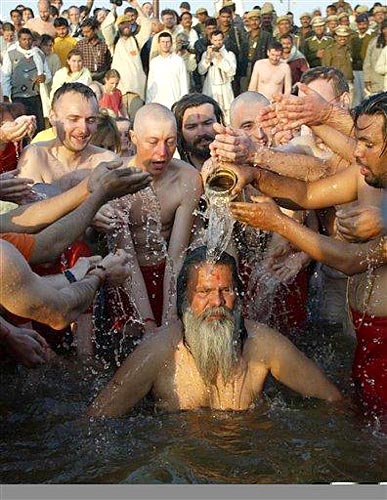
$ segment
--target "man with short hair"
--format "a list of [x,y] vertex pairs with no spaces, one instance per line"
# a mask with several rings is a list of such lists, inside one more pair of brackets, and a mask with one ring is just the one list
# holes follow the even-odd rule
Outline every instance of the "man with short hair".
[[184,11],[181,15],[180,19],[180,23],[178,27],[178,34],[183,33],[188,37],[189,43],[189,50],[192,51],[194,50],[194,45],[198,39],[198,35],[192,24],[193,18],[192,14],[188,11]]
[[368,32],[369,26],[368,14],[359,14],[356,18],[357,31],[353,35],[351,38],[351,43],[352,63],[354,78],[354,97],[352,105],[355,106],[359,104],[364,99],[365,95],[364,91],[365,87],[363,69],[363,65],[367,51],[368,46],[370,41],[374,36]]
[[[131,0],[131,9],[135,12],[130,12],[117,17],[116,8],[114,4],[111,10],[102,25],[102,32],[112,54],[112,62],[111,67],[119,72],[121,78],[118,87],[122,94],[123,102],[130,117],[134,118],[136,111],[144,104],[145,94],[146,77],[144,72],[140,55],[141,50],[149,38],[151,33],[151,20],[145,16],[139,4],[136,0]],[[142,20],[139,29],[136,23],[137,15]]]
[[188,76],[186,67],[182,58],[178,55],[172,52],[172,35],[168,32],[163,31],[155,37],[158,41],[160,54],[150,61],[150,65],[147,84],[146,99],[146,103],[159,103],[171,109],[172,105],[184,95],[188,93]]
[[312,22],[312,26],[314,34],[305,41],[304,54],[311,68],[319,66],[322,66],[322,59],[326,49],[334,43],[333,38],[329,36],[325,35],[325,28],[326,22],[321,16],[313,18]]
[[16,31],[14,25],[11,23],[7,22],[2,25],[2,31],[3,33],[0,39],[0,63],[2,63],[3,59],[5,53],[11,45],[15,43],[16,39],[15,34]]
[[181,159],[190,164],[200,171],[205,161],[210,158],[209,144],[214,140],[215,134],[213,127],[214,122],[224,124],[224,115],[218,103],[212,98],[201,93],[190,93],[183,97],[173,105],[172,110],[175,116],[177,125],[177,147]]
[[97,127],[97,119],[99,110],[97,100],[93,91],[85,85],[76,82],[65,84],[55,92],[49,119],[52,125],[56,129],[57,137],[52,140],[31,145],[25,148],[19,161],[21,176],[30,178],[36,183],[43,183],[56,184],[61,191],[66,191],[84,179],[100,162],[117,159],[116,154],[90,144],[91,139]]
[[219,104],[222,109],[225,116],[226,123],[229,123],[229,113],[230,105],[234,97],[232,85],[233,78],[236,73],[237,64],[235,54],[225,49],[223,32],[219,30],[214,32],[211,37],[211,45],[207,47],[207,51],[203,55],[198,67],[199,74],[206,75],[203,86],[203,93],[215,99]]
[[153,6],[151,2],[144,2],[141,7],[144,14],[147,18],[151,19],[153,16]]
[[299,40],[299,47],[298,47],[301,52],[304,53],[305,43],[306,39],[312,36],[313,36],[313,29],[311,25],[312,19],[312,18],[310,14],[311,13],[305,12],[301,14],[300,18],[301,26],[298,32]]
[[[160,31],[167,32],[171,35],[172,39],[172,51],[175,52],[176,46],[176,38],[179,31],[178,25],[178,21],[176,17],[176,11],[169,9],[162,10],[160,15],[163,26],[163,29]],[[158,42],[158,37],[154,35],[152,41],[149,59],[151,61],[155,57],[160,54],[160,46]]]
[[69,29],[69,35],[75,38],[80,38],[82,35],[81,27],[80,22],[80,11],[78,7],[73,5],[74,6],[69,7],[68,11]]
[[39,17],[32,18],[26,23],[24,27],[35,33],[40,35],[47,34],[55,38],[56,34],[55,29],[53,25],[53,20],[50,14],[50,4],[49,0],[38,0],[38,7]]
[[199,37],[204,36],[205,32],[205,23],[208,18],[209,20],[209,17],[207,9],[201,7],[196,10],[195,15],[198,21],[194,28],[197,32],[199,36]]
[[270,373],[280,381],[305,396],[312,396],[334,401],[342,399],[340,393],[316,365],[302,354],[295,346],[276,331],[250,321],[243,321],[241,314],[241,287],[234,258],[224,252],[216,263],[207,262],[206,247],[200,247],[193,251],[186,259],[178,279],[177,309],[182,323],[173,323],[145,338],[138,348],[130,355],[109,383],[98,396],[89,410],[89,416],[119,416],[124,414],[151,391],[155,397],[157,407],[170,411],[183,410],[192,410],[204,407],[221,410],[247,410],[262,394],[265,380]]
[[249,85],[248,90],[258,92],[262,94],[270,100],[273,94],[284,93],[289,94],[291,90],[291,71],[289,66],[282,60],[283,50],[281,43],[274,41],[269,46],[266,59],[261,59],[255,63]]
[[382,31],[382,26],[383,22],[387,19],[387,7],[379,6],[375,6],[372,10],[372,14],[375,25],[375,33],[379,35]]
[[285,15],[286,16],[281,16],[277,18],[276,24],[277,26],[275,36],[276,41],[280,41],[281,36],[286,35],[291,35],[293,38],[293,42],[294,46],[298,49],[299,41],[299,37],[296,35],[292,33],[292,25],[289,16]]
[[73,37],[69,35],[69,24],[66,18],[60,17],[54,20],[54,26],[56,33],[53,50],[58,56],[61,62],[62,67],[66,66],[67,57],[69,52],[74,49],[78,41]]
[[106,42],[99,39],[98,34],[99,27],[97,21],[92,18],[87,18],[82,24],[82,33],[84,38],[78,41],[75,48],[81,52],[83,60],[84,67],[88,68],[91,74],[93,79],[102,82],[105,72],[109,70],[111,65],[111,55]]
[[[4,100],[12,100],[12,102],[19,102],[23,104],[26,110],[26,114],[35,115],[37,123],[37,133],[45,128],[42,104],[39,92],[39,84],[51,81],[51,74],[45,56],[37,47],[33,47],[33,40],[31,31],[26,28],[21,28],[18,33],[18,42],[5,53],[2,67],[3,79],[2,85],[3,87]],[[27,73],[30,78],[25,78]]]

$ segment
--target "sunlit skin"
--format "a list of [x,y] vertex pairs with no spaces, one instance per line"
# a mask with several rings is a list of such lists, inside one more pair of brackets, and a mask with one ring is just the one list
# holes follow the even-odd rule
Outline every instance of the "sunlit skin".
[[311,19],[309,16],[304,16],[300,18],[301,27],[305,29],[310,27]]
[[58,140],[67,149],[75,153],[83,151],[89,143],[97,128],[98,105],[96,100],[88,100],[77,94],[70,92],[60,98],[50,116],[51,123],[55,124]]
[[83,66],[83,61],[82,56],[78,55],[72,55],[71,57],[67,59],[67,63],[69,67],[70,71],[70,73],[76,73],[82,70]]
[[232,127],[242,130],[257,144],[267,145],[268,141],[268,136],[264,129],[260,125],[256,119],[260,110],[264,108],[267,105],[263,103],[255,103],[248,106],[243,105],[234,107],[231,116],[231,123]]
[[360,34],[365,34],[369,27],[369,22],[367,21],[360,21],[362,22],[357,22],[357,28]]
[[177,22],[175,16],[171,14],[165,14],[162,18],[162,22],[165,28],[169,29],[173,29]]
[[336,35],[335,38],[337,44],[341,46],[345,46],[349,44],[350,37],[348,36],[346,36]]
[[119,83],[120,79],[117,77],[111,77],[105,81],[104,86],[105,90],[107,93],[111,93],[115,91]]
[[171,120],[167,120],[162,123],[149,117],[145,127],[141,127],[140,131],[131,131],[132,142],[136,145],[137,150],[136,157],[136,164],[142,167],[153,176],[161,176],[172,159],[176,148],[177,133],[175,123]]
[[270,49],[269,51],[268,49],[267,55],[270,63],[275,66],[279,64],[281,60],[283,52],[284,51],[282,51],[275,49]]
[[12,23],[15,27],[16,28],[20,27],[22,23],[22,17],[20,13],[21,12],[14,11],[11,15],[11,21]]
[[314,25],[313,30],[317,38],[320,39],[324,36],[325,30],[325,25],[321,25],[323,26],[315,26]]
[[280,40],[283,48],[283,58],[286,59],[289,57],[293,44],[291,39],[289,38],[285,38]]
[[333,33],[338,26],[338,21],[332,20],[333,21],[328,21],[327,26],[327,27],[331,34],[332,33]]
[[26,24],[28,20],[33,18],[34,17],[32,12],[28,9],[24,9],[22,15],[22,19],[25,25],[25,22]]
[[248,25],[251,33],[255,34],[255,33],[259,31],[261,22],[261,20],[259,16],[253,16],[255,17],[250,17],[248,20]]
[[88,40],[88,42],[96,43],[98,40],[98,38],[95,30],[94,30],[89,26],[86,26],[82,27],[82,33],[84,37]]
[[75,7],[68,9],[68,15],[70,24],[75,25],[77,25],[79,22],[80,16],[79,9]]
[[185,30],[189,31],[192,27],[192,16],[188,14],[182,14],[180,23]]
[[[192,311],[198,316],[210,308],[217,307],[226,307],[230,312],[233,310],[236,298],[236,294],[232,285],[233,281],[232,272],[230,266],[209,263],[205,263],[199,267],[197,271],[193,273],[192,279],[189,281],[188,296]],[[213,315],[208,318],[208,320],[216,320],[223,319],[223,316]]]
[[355,132],[357,143],[354,154],[356,158],[357,163],[360,167],[360,172],[364,177],[367,183],[374,187],[383,188],[387,188],[387,152],[382,150],[386,147],[386,139],[384,135],[385,119],[382,115],[361,115],[358,120]]
[[165,57],[171,53],[172,43],[172,39],[169,37],[161,37],[158,42],[159,44],[159,51],[161,56],[164,57]]
[[285,21],[281,21],[278,25],[278,30],[279,34],[285,34],[289,33],[290,29],[291,29],[291,25],[290,21],[284,20]]
[[212,35],[211,38],[211,43],[214,49],[215,50],[219,51],[223,46],[224,42],[224,36],[221,34],[217,34],[219,35]]
[[50,13],[49,8],[50,4],[49,3],[45,1],[41,1],[38,5],[38,9],[39,15],[42,21],[46,22],[49,21],[50,17]]
[[10,30],[4,30],[3,33],[3,38],[5,42],[10,43],[14,41],[15,39],[15,32]]
[[[192,145],[198,137],[206,135],[214,137],[213,124],[217,122],[213,105],[209,103],[206,103],[196,107],[189,108],[185,111],[182,122],[182,131],[185,142]],[[202,147],[208,146],[212,140],[203,138],[198,145]]]

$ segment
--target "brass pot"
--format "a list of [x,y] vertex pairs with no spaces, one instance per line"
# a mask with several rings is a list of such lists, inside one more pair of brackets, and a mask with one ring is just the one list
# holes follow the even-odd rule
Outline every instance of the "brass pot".
[[225,168],[219,168],[211,174],[208,177],[206,181],[205,190],[208,194],[215,195],[223,196],[227,195],[231,198],[231,192],[235,187],[237,183],[237,176],[233,170]]

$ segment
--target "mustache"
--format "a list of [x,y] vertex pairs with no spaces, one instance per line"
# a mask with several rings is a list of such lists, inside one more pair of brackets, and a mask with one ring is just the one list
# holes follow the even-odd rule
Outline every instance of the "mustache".
[[196,146],[203,140],[205,140],[209,142],[211,142],[214,140],[215,136],[215,135],[208,134],[204,134],[200,136],[199,136],[193,141],[193,145]]
[[199,315],[198,319],[202,320],[200,321],[204,321],[207,319],[212,316],[221,316],[223,320],[224,319],[228,320],[233,321],[234,319],[232,312],[227,308],[223,306],[215,306],[205,310],[204,312]]

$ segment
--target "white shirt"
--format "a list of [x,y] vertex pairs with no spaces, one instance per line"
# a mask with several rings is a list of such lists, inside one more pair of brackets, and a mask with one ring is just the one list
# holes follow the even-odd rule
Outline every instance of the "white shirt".
[[186,67],[182,58],[176,54],[171,53],[166,58],[160,55],[155,57],[150,61],[150,65],[147,86],[146,103],[151,103],[156,102],[164,105],[170,109],[175,102],[188,93],[188,77]]

